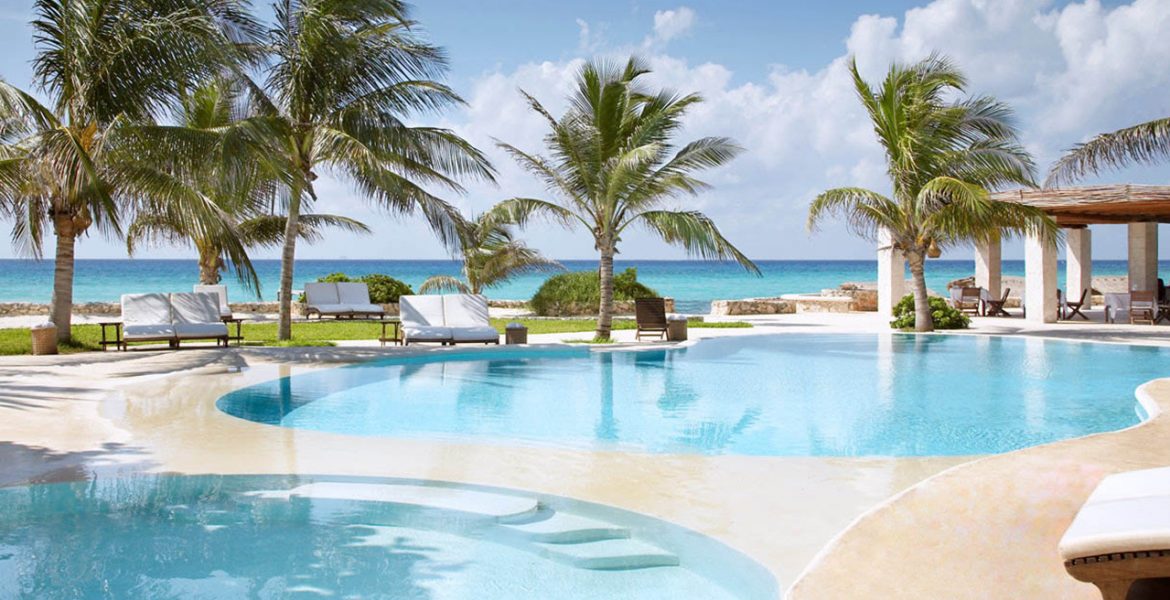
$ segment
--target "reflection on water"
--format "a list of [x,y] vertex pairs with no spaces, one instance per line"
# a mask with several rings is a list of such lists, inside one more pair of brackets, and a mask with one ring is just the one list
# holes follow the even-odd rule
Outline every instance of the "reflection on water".
[[[291,489],[311,479],[286,476],[139,476],[73,483],[0,488],[0,598],[144,598],[225,599],[305,597],[423,599],[586,598],[607,597],[678,598],[692,591],[703,598],[774,597],[774,583],[761,567],[713,541],[646,517],[637,517],[671,540],[693,540],[695,545],[675,548],[687,563],[695,562],[687,552],[697,552],[741,577],[745,585],[733,594],[687,567],[665,567],[610,571],[579,568],[542,556],[539,545],[508,534],[495,518],[474,518],[465,513],[382,502],[276,497],[263,497],[256,492]],[[613,510],[564,499],[548,499],[556,509]],[[362,482],[379,481],[357,478],[339,478]]]
[[681,349],[634,352],[591,352],[585,349],[494,351],[385,360],[300,375],[239,390],[221,398],[217,406],[232,415],[273,425],[365,435],[389,435],[677,453],[842,456],[882,455],[887,456],[961,455],[993,453],[1135,424],[1133,390],[1143,382],[1164,375],[1166,349],[971,336],[855,335],[801,335],[719,338]]

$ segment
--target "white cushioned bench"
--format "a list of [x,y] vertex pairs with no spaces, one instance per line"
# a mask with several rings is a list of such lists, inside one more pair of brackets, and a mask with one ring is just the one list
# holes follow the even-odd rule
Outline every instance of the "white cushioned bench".
[[122,330],[121,349],[126,350],[128,342],[167,341],[171,347],[177,347],[181,340],[211,339],[228,346],[228,333],[226,325],[221,321],[219,299],[215,293],[177,293],[169,294],[124,294],[121,299],[122,311]]
[[437,342],[443,344],[470,343],[499,343],[499,333],[490,324],[486,298],[480,295],[458,294],[443,295],[424,295],[402,296],[399,301],[404,346],[414,342]]
[[1088,498],[1059,543],[1059,550],[1067,571],[1076,579],[1095,584],[1100,590],[1105,600],[1170,597],[1170,537],[1170,468],[1158,468],[1117,474],[1105,478]]
[[319,317],[332,316],[337,318],[374,317],[381,317],[385,315],[383,307],[371,302],[367,284],[360,282],[342,282],[338,283],[322,282],[305,283],[306,309],[307,317],[315,314]]

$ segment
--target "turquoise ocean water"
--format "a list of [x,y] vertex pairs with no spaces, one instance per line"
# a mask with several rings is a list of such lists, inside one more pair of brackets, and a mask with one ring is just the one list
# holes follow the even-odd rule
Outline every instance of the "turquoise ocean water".
[[[711,300],[775,296],[788,293],[814,292],[848,282],[876,282],[876,261],[759,261],[763,276],[751,275],[735,264],[698,261],[666,261],[617,260],[617,269],[636,267],[640,280],[666,296],[675,298],[680,312],[706,312]],[[195,260],[138,260],[78,260],[74,293],[76,302],[117,301],[123,293],[189,291],[199,275]],[[295,288],[332,272],[342,271],[352,276],[374,273],[389,274],[416,287],[430,275],[459,275],[459,262],[448,260],[301,260],[296,263]],[[9,259],[0,261],[0,302],[49,302],[54,264],[49,260],[40,261]],[[946,282],[973,274],[974,264],[972,260],[940,260],[928,262],[928,286],[937,291],[945,290]],[[529,299],[548,274],[523,275],[486,293],[493,299]],[[261,260],[254,263],[261,279],[261,298],[274,301],[279,279],[279,260]],[[1126,261],[1094,261],[1094,275],[1125,275]],[[230,274],[226,279],[232,301],[255,300]],[[570,270],[595,270],[597,261],[573,260],[562,263]],[[1024,261],[1004,261],[1004,275],[1023,276]],[[1162,263],[1163,269],[1170,267],[1170,261]],[[1059,275],[1063,283],[1063,263]]]

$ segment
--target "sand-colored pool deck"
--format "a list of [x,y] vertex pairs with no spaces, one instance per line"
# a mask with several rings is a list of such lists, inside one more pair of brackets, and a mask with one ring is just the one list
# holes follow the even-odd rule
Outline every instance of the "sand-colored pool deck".
[[[213,403],[226,392],[256,382],[375,357],[445,350],[348,345],[335,348],[244,348],[0,358],[0,486],[137,472],[252,474],[285,473],[393,476],[500,486],[603,503],[663,518],[722,540],[767,566],[793,598],[1095,598],[1096,590],[1065,575],[1055,543],[1093,486],[1107,473],[1170,464],[1170,423],[1160,416],[1134,428],[989,457],[855,458],[712,456],[602,452],[412,439],[358,437],[276,427],[240,420],[220,412]],[[978,319],[973,334],[993,333],[1170,346],[1170,327],[1057,324],[1033,327],[1020,320]],[[805,315],[759,318],[755,329],[692,329],[692,337],[777,333],[888,331],[871,315]],[[1157,381],[1140,390],[1148,407],[1170,407],[1170,381]],[[551,343],[574,337],[562,334],[532,340]]]

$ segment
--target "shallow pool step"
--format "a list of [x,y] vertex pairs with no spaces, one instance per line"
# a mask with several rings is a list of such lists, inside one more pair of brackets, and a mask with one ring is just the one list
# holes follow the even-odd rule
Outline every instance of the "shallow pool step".
[[293,500],[362,502],[384,503],[416,508],[441,510],[475,518],[487,518],[503,522],[521,519],[538,511],[539,503],[535,498],[497,494],[452,488],[430,486],[331,482],[317,482],[286,490],[252,492],[250,496],[262,498]]
[[573,544],[603,540],[630,538],[630,533],[628,529],[606,522],[575,515],[559,513],[553,513],[546,519],[519,524],[504,525],[503,529],[510,534],[530,541],[555,544]]
[[679,557],[653,545],[630,539],[610,539],[576,544],[536,544],[541,555],[579,568],[599,570],[627,570],[680,565]]

